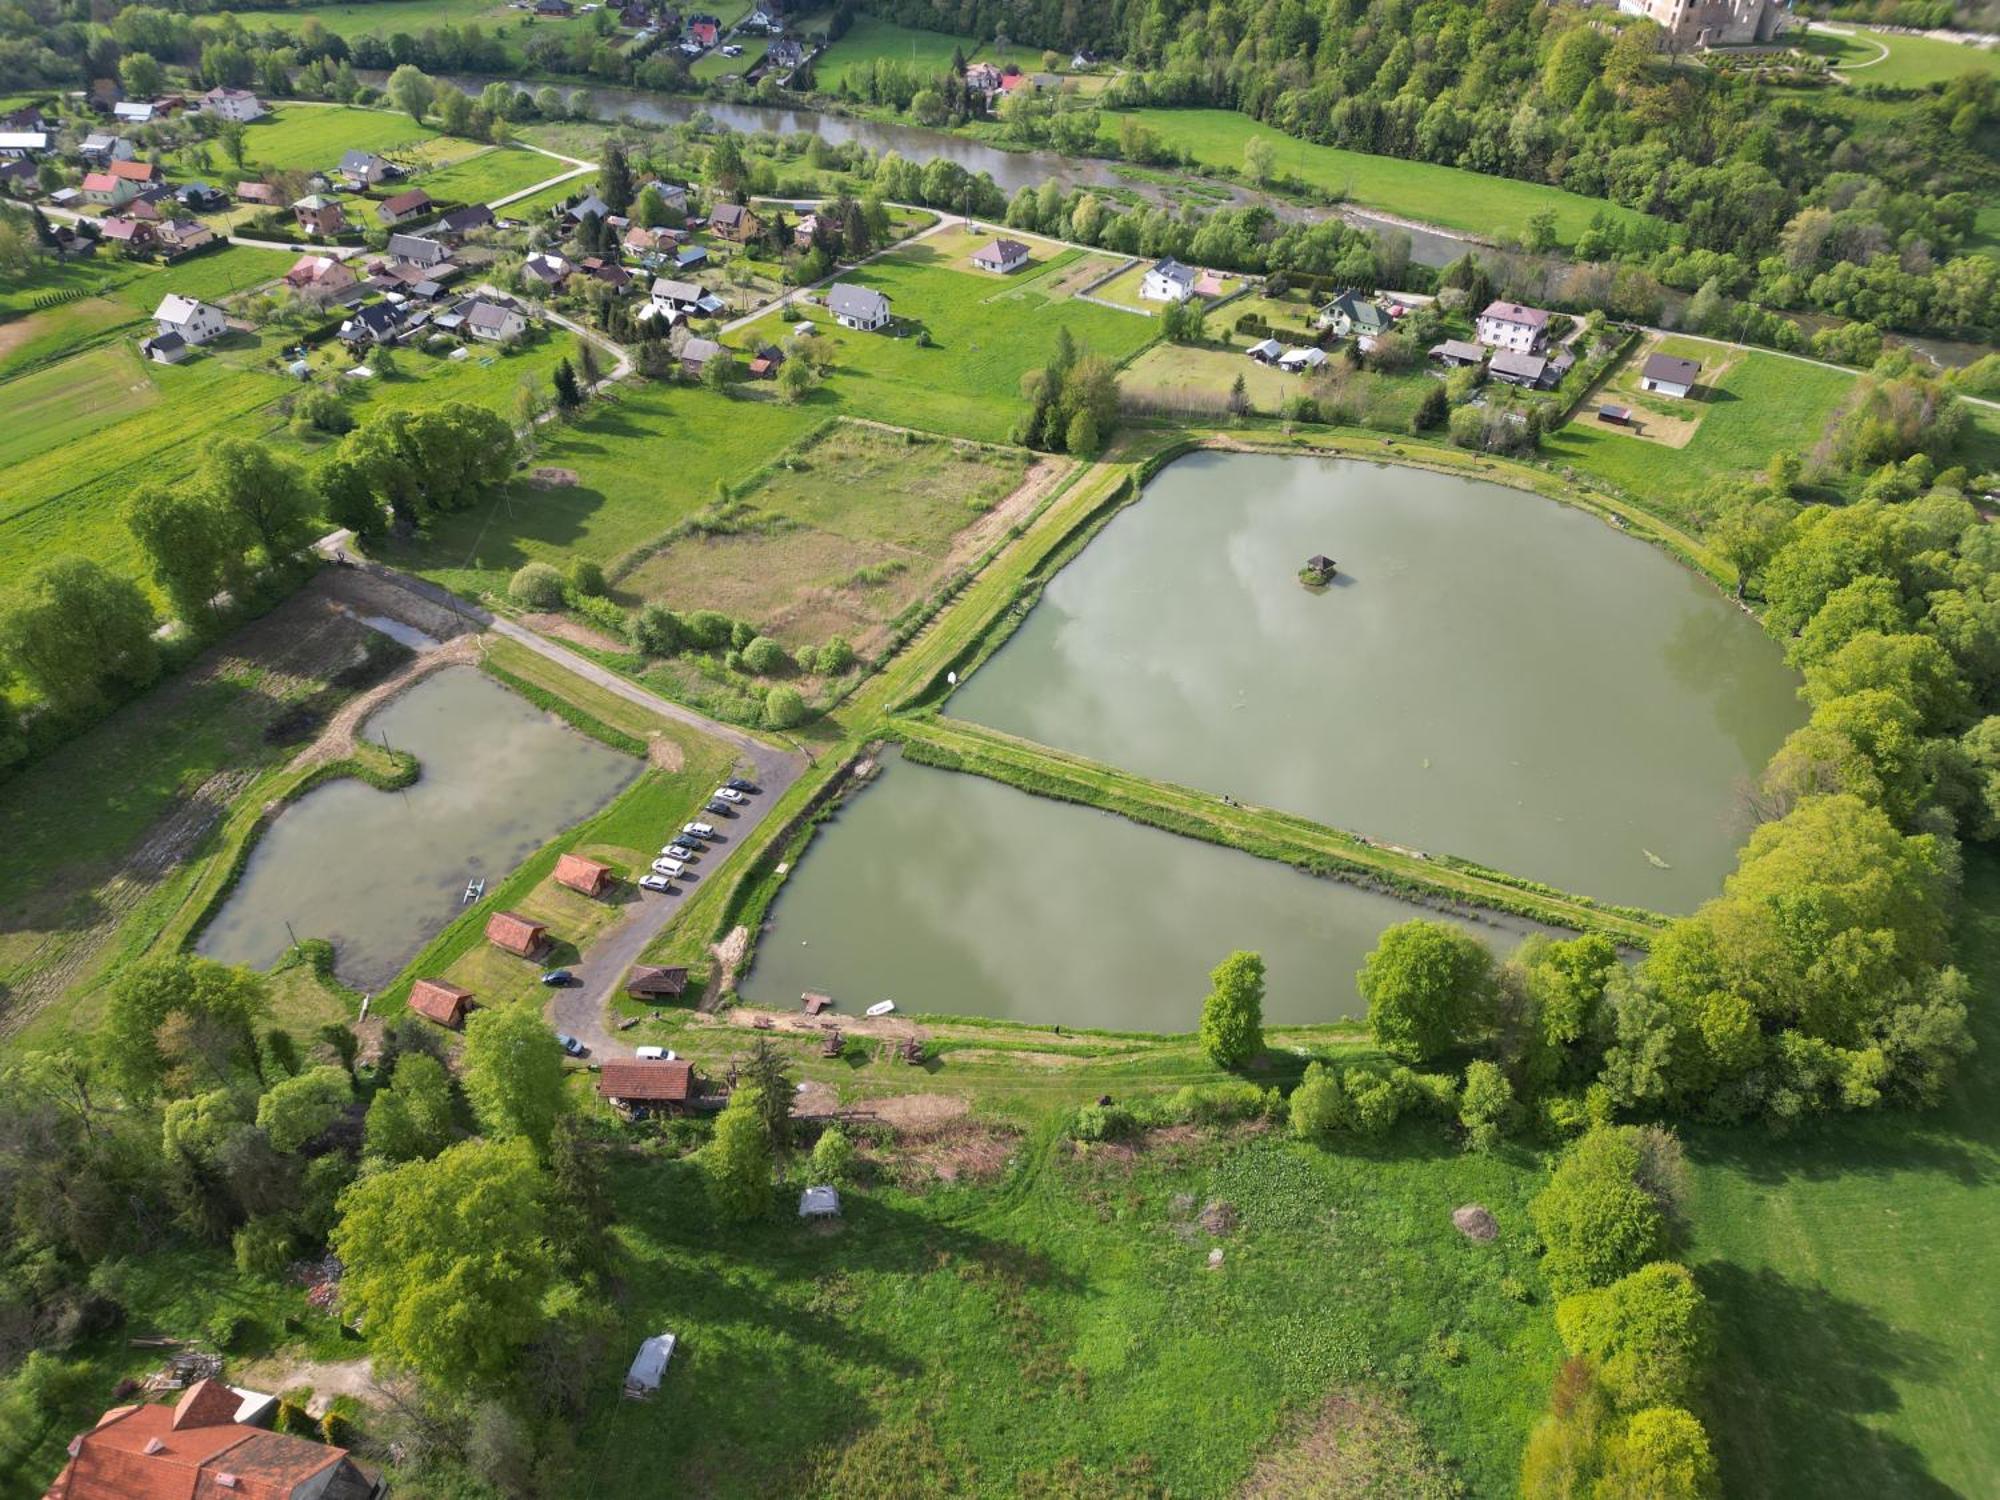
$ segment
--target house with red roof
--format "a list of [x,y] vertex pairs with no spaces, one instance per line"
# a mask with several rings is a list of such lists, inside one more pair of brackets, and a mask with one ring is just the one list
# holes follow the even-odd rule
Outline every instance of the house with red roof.
[[452,1029],[461,1028],[467,1011],[475,1001],[472,992],[440,981],[427,979],[418,981],[413,987],[407,1002],[411,1010],[442,1026]]

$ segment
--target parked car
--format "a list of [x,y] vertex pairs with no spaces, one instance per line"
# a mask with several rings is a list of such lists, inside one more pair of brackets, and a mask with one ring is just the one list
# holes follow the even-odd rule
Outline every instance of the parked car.
[[543,973],[540,977],[540,983],[546,986],[557,987],[567,986],[576,982],[574,974],[566,968],[558,968]]
[[653,861],[651,868],[655,874],[672,878],[682,874],[685,867],[681,861],[668,858],[660,858]]
[[558,1042],[564,1052],[573,1057],[579,1057],[584,1056],[587,1050],[583,1044],[572,1036],[566,1033],[558,1032],[557,1037]]
[[642,1046],[635,1049],[635,1056],[641,1060],[651,1060],[672,1061],[677,1060],[675,1052],[671,1049],[658,1046]]
[[650,873],[641,877],[637,883],[641,889],[661,893],[666,893],[672,890],[671,880],[666,874]]
[[701,851],[696,847],[676,842],[665,847],[661,852],[663,857],[677,859],[685,861],[695,859]]
[[747,794],[757,794],[762,789],[755,782],[738,777],[729,779],[726,783],[728,789]]
[[705,840],[713,838],[716,832],[714,826],[705,822],[690,822],[683,825],[682,834]]
[[729,803],[712,797],[704,805],[703,810],[708,813],[725,817],[733,815],[733,809]]
[[743,804],[747,799],[743,793],[731,787],[725,786],[716,789],[713,795],[718,800],[731,804]]

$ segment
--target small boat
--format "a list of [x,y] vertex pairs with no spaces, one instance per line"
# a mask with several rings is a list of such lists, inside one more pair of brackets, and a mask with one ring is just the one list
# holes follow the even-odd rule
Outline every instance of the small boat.
[[865,1014],[870,1017],[878,1017],[888,1015],[896,1009],[895,1001],[891,1000],[884,1000],[868,1007]]
[[462,904],[471,904],[483,897],[485,884],[484,876],[469,880],[462,898]]

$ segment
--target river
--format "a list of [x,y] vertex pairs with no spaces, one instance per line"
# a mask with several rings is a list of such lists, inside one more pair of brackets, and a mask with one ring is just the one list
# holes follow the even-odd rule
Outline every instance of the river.
[[[1052,581],[1019,632],[949,700],[950,713],[1119,766],[1290,811],[1409,847],[1458,855],[1604,900],[1684,913],[1717,890],[1746,831],[1738,794],[1805,714],[1777,643],[1701,576],[1586,512],[1488,482],[1364,462],[1205,453],[1178,460]],[[1312,593],[1294,577],[1308,557],[1322,552],[1339,563],[1335,586]]]
[[226,904],[200,935],[197,950],[210,958],[266,969],[286,954],[294,934],[333,940],[339,977],[359,989],[382,987],[457,914],[469,878],[497,882],[554,835],[598,810],[639,774],[640,763],[583,736],[470,667],[449,667],[427,678],[366,721],[365,737],[417,755],[421,778],[407,790],[386,793],[350,779],[322,785],[285,810],[262,835]]

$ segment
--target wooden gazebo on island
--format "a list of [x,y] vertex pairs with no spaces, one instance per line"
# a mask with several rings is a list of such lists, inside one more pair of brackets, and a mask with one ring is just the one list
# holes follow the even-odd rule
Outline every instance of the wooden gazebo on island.
[[1300,570],[1298,575],[1301,582],[1311,587],[1322,587],[1329,583],[1337,572],[1335,560],[1323,554],[1314,554]]

